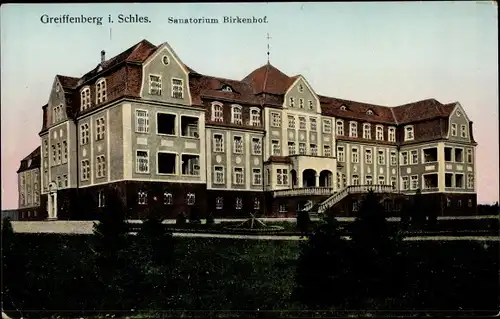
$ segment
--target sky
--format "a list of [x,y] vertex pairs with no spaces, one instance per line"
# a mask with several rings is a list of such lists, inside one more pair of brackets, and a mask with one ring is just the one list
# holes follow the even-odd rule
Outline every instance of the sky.
[[[42,105],[46,104],[56,74],[79,77],[92,69],[100,62],[101,49],[111,58],[144,38],[156,45],[167,41],[183,62],[199,73],[239,80],[267,62],[267,43],[266,34],[270,34],[270,59],[272,64],[288,75],[302,74],[318,94],[370,103],[392,106],[433,97],[443,103],[459,101],[474,124],[474,137],[477,141],[478,203],[492,203],[499,200],[498,32],[497,9],[495,2],[452,1],[448,2],[295,3],[123,4],[9,4],[1,6],[1,167],[2,209],[17,208],[17,171],[20,160],[40,145],[39,133],[42,123]],[[268,24],[170,24],[168,18],[217,18],[222,21],[224,16],[267,18]],[[42,24],[41,18],[44,14],[54,17],[61,15],[103,17],[103,24]],[[118,23],[118,14],[148,17],[150,23]],[[109,14],[114,18],[114,24],[107,21]]]

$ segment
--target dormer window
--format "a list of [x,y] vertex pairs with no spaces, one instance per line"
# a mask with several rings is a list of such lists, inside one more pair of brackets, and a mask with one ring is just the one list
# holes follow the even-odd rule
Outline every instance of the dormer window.
[[370,109],[368,110],[367,110],[366,114],[368,115],[372,115],[375,113]]
[[230,121],[234,124],[242,124],[242,110],[241,106],[237,105],[233,105],[232,108],[232,121]]
[[166,66],[170,64],[170,60],[168,56],[167,57],[166,55],[162,57],[162,63]]
[[107,98],[107,94],[106,81],[105,79],[102,79],[98,81],[96,85],[96,102],[97,104],[105,102]]
[[304,92],[304,88],[302,84],[299,84],[298,89],[299,92],[302,93]]
[[90,88],[86,87],[87,88],[82,89],[81,94],[81,111],[88,109],[90,106]]
[[227,92],[233,92],[233,90],[230,86],[226,85],[222,87],[222,91]]
[[412,125],[407,125],[409,126],[405,126],[404,131],[405,132],[404,139],[406,141],[413,140],[414,138],[414,129]]
[[341,109],[339,110],[346,111],[346,107],[347,106],[343,105],[339,108]]
[[223,108],[222,104],[218,103],[219,102],[214,102],[212,105],[212,115],[211,120],[215,122],[223,122]]

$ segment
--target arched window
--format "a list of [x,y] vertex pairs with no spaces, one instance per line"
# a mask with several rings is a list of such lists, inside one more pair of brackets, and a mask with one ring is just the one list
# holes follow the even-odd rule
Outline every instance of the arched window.
[[212,121],[219,122],[223,122],[223,106],[221,103],[215,102],[213,103],[212,104]]
[[105,102],[107,99],[107,93],[106,80],[104,79],[100,79],[96,84],[96,102],[97,104]]
[[233,105],[232,108],[232,118],[231,122],[235,124],[242,124],[242,107],[238,105]]

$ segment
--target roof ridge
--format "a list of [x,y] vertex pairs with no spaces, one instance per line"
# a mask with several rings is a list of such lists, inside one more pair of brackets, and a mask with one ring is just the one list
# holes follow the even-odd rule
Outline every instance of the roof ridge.
[[265,90],[267,83],[268,76],[269,70],[269,66],[271,65],[269,61],[268,62],[266,65],[266,71],[264,79],[263,86],[261,90],[261,92],[265,92]]

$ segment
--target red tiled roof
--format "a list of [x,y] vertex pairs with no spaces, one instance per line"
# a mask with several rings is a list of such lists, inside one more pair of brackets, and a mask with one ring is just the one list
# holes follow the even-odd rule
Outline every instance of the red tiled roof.
[[[27,156],[21,160],[20,166],[16,173],[18,173],[26,170],[40,167],[41,147],[39,146],[34,150]],[[30,161],[31,159],[31,163],[27,163]]]
[[434,99],[427,99],[425,100],[419,101],[406,104],[399,106],[393,108],[394,115],[396,120],[398,124],[403,124],[425,120],[433,118],[445,116],[449,116],[454,107],[455,103],[444,105]]
[[60,75],[57,75],[57,77],[63,88],[64,89],[71,89],[75,88],[78,84],[79,78],[72,77]]
[[289,77],[278,69],[269,63],[255,70],[245,77],[242,81],[250,85],[253,89],[255,94],[265,93],[276,94],[284,94],[290,85],[294,82],[297,77]]

